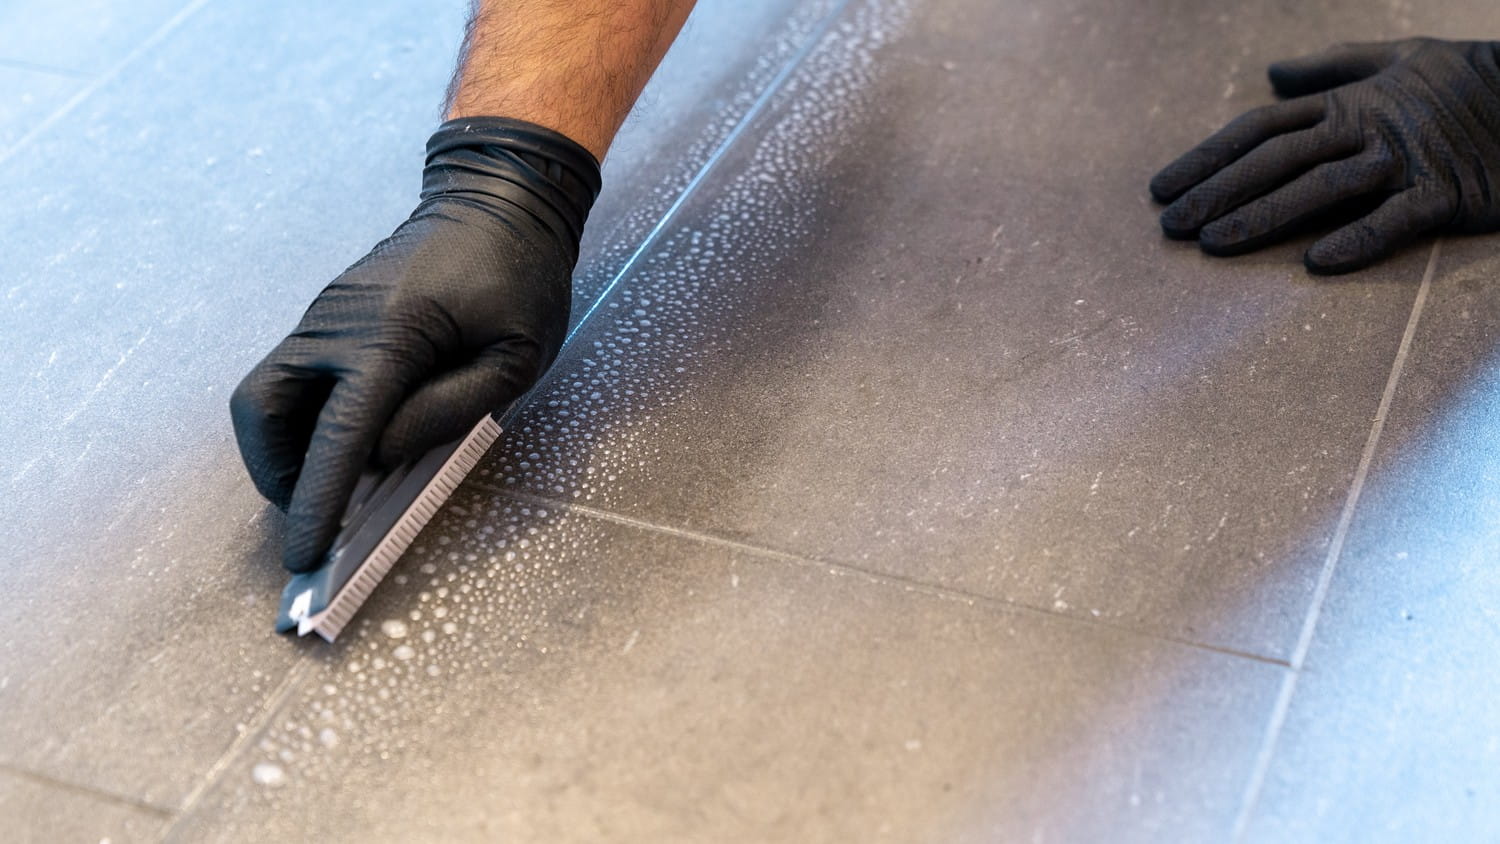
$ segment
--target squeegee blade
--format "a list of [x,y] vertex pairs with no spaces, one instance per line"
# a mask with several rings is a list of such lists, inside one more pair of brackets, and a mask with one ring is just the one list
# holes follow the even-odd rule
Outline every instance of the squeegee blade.
[[436,448],[409,464],[389,473],[366,473],[344,517],[343,525],[321,567],[293,577],[283,594],[282,607],[276,627],[279,633],[295,630],[300,637],[313,632],[332,643],[392,567],[501,434],[500,426],[493,416],[486,416],[461,440]]

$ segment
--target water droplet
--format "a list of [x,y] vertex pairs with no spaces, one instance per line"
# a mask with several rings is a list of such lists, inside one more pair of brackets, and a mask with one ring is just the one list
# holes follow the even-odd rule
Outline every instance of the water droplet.
[[254,766],[252,770],[252,778],[259,785],[272,788],[282,786],[285,782],[285,772],[281,766],[272,762],[263,762]]

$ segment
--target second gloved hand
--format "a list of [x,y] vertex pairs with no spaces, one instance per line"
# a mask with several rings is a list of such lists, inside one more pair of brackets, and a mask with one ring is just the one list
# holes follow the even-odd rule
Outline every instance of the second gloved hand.
[[1318,214],[1351,200],[1384,200],[1373,212],[1317,241],[1306,253],[1305,263],[1313,272],[1342,273],[1365,267],[1422,234],[1434,231],[1487,232],[1500,229],[1500,77],[1496,43],[1411,39],[1393,42],[1341,45],[1317,55],[1272,65],[1269,76],[1278,95],[1292,99],[1246,113],[1161,171],[1150,183],[1153,197],[1169,204],[1160,220],[1169,237],[1196,238],[1210,254],[1239,254],[1268,244]]
[[573,270],[586,217],[600,187],[598,163],[588,151],[557,133],[524,122],[497,118],[470,118],[446,122],[429,141],[421,204],[393,234],[327,286],[307,310],[296,329],[244,378],[231,399],[231,413],[242,456],[258,491],[288,513],[284,564],[294,572],[316,568],[332,541],[356,481],[371,460],[390,468],[464,434],[485,414],[504,408],[536,382],[558,353],[567,332]]

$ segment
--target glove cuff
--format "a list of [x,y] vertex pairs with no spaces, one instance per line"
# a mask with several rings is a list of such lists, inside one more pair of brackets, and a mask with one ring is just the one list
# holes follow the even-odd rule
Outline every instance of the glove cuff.
[[500,117],[467,117],[444,122],[428,141],[422,193],[424,201],[442,195],[459,196],[506,215],[519,207],[552,231],[575,261],[586,218],[601,188],[600,164],[587,149],[559,133],[526,121]]

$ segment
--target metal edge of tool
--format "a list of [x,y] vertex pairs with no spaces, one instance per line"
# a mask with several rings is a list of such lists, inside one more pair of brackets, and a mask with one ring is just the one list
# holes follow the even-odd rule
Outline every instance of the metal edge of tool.
[[[314,632],[332,643],[399,558],[500,435],[502,427],[494,417],[486,415],[461,441],[432,450],[390,483],[376,484],[367,497],[375,500],[362,508],[355,506],[326,563],[316,570],[294,576],[284,592],[277,630],[285,633],[295,626],[299,637]],[[413,493],[409,487],[421,482],[421,489]],[[410,502],[394,516],[402,500]]]

